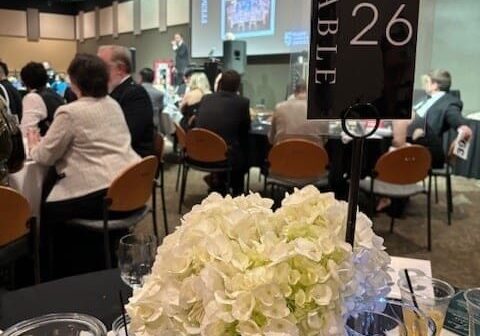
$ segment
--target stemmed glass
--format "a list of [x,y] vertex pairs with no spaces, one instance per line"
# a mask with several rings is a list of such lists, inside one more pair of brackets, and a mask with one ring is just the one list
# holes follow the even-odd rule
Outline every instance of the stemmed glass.
[[155,259],[157,244],[156,238],[152,235],[140,234],[131,234],[121,238],[120,241],[118,253],[118,261],[122,279],[126,284],[134,289],[142,286],[144,282],[144,277],[151,273],[152,267]]

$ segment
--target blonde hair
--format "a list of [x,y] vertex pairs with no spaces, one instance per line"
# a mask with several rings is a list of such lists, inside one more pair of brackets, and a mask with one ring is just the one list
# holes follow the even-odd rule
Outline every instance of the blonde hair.
[[204,73],[193,73],[191,77],[189,83],[189,87],[192,91],[196,89],[199,89],[204,94],[209,94],[211,93],[211,89],[209,81],[207,77]]

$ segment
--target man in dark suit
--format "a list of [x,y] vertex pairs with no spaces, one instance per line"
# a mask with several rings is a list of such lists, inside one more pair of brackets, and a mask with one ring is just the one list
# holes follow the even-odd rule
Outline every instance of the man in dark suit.
[[171,42],[173,50],[174,50],[175,54],[176,85],[180,85],[182,83],[186,68],[187,68],[190,62],[189,57],[189,50],[187,46],[184,41],[183,36],[179,33],[174,34],[174,40]]
[[101,46],[98,51],[98,56],[106,62],[110,72],[110,80],[109,84],[110,96],[118,102],[124,113],[131,135],[131,139],[132,147],[140,156],[145,157],[154,153],[153,140],[154,131],[153,116],[153,109],[151,101],[147,91],[133,80],[131,74],[133,69],[131,55],[130,51],[126,48],[121,46]]
[[435,70],[424,76],[426,96],[420,102],[414,106],[415,111],[417,115],[425,119],[437,136],[441,136],[445,132],[451,129],[460,130],[469,137],[471,136],[471,130],[466,126],[466,122],[461,113],[463,108],[463,103],[458,97],[450,93],[451,81],[452,83],[450,72],[442,70]]
[[[229,147],[233,168],[231,179],[231,184],[234,196],[242,193],[244,189],[244,175],[248,167],[248,139],[250,127],[250,117],[249,110],[250,104],[249,99],[239,96],[238,91],[240,87],[241,78],[239,74],[231,69],[222,74],[218,84],[217,92],[209,95],[204,96],[201,102],[197,119],[197,127],[208,129],[221,136],[226,142]],[[225,177],[225,176],[218,176],[220,180],[219,186]]]
[[[450,89],[452,81],[450,73],[444,70],[435,70],[424,76],[424,82],[426,95],[422,100],[413,107],[417,118],[421,118],[426,121],[426,139],[430,139],[429,143],[431,142],[440,143],[444,133],[450,130],[455,130],[462,133],[464,139],[469,140],[472,136],[472,132],[462,115],[463,103],[458,97],[450,93]],[[446,159],[438,155],[438,151],[436,151],[437,155],[433,156],[434,166],[438,166],[441,161],[441,166]]]
[[9,104],[9,108],[10,112],[18,117],[20,122],[22,118],[23,107],[22,109],[22,99],[20,94],[14,86],[9,82],[8,77],[9,72],[7,64],[3,62],[0,62],[0,94]]

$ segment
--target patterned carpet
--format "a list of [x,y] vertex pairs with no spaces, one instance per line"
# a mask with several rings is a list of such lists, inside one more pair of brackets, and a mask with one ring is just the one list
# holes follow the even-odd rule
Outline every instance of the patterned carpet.
[[[453,181],[454,197],[454,212],[451,226],[447,225],[444,184],[439,178],[439,203],[432,206],[432,226],[433,248],[431,253],[426,250],[426,197],[420,195],[410,200],[404,219],[396,220],[394,234],[389,233],[390,219],[384,214],[378,215],[374,220],[376,233],[385,238],[388,253],[393,256],[399,256],[431,260],[433,275],[448,282],[460,288],[480,287],[480,207],[475,206],[480,202],[480,181],[455,177]],[[173,231],[175,226],[181,222],[178,213],[179,194],[175,190],[175,185],[177,169],[177,165],[167,165],[165,170],[166,198],[168,212],[169,232]],[[199,203],[207,194],[207,188],[200,173],[190,172],[188,180],[186,199],[183,213],[187,212],[193,205]],[[258,178],[258,170],[252,168],[251,187],[253,191],[263,190]],[[151,220],[148,219],[138,227],[140,231],[151,230]],[[163,232],[163,222],[161,218],[161,209],[159,205],[159,232]]]

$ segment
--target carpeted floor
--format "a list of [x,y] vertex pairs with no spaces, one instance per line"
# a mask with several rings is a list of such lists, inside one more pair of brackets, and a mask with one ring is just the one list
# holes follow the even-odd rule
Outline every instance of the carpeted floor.
[[[440,202],[433,205],[432,211],[433,215],[432,226],[433,248],[431,253],[426,250],[426,197],[420,195],[411,199],[405,215],[405,219],[398,219],[395,226],[394,233],[390,233],[390,219],[385,214],[381,214],[374,218],[375,230],[379,235],[385,238],[388,253],[393,256],[400,256],[431,260],[433,276],[445,280],[460,288],[480,287],[480,205],[480,181],[455,177],[453,182],[454,196],[454,210],[452,227],[447,225],[444,184],[439,178],[439,188]],[[169,229],[171,233],[180,222],[180,216],[178,210],[179,193],[175,191],[175,185],[177,170],[177,165],[167,164],[165,172],[166,196]],[[207,194],[207,188],[200,173],[190,172],[188,180],[186,199],[183,213],[187,212],[193,205],[199,203]],[[259,171],[252,168],[251,187],[253,191],[263,190],[258,178]],[[137,228],[141,231],[151,230],[151,219],[148,219],[143,223]],[[159,206],[159,232],[164,233],[160,204]]]

